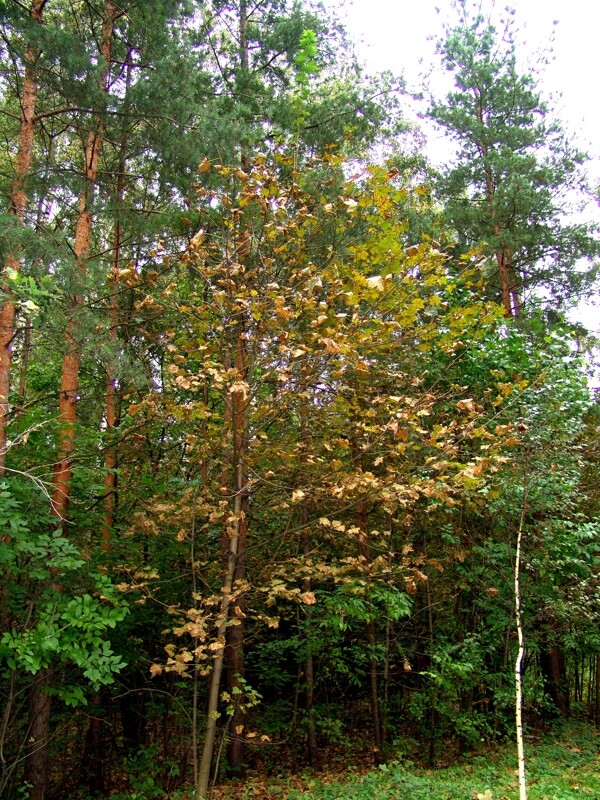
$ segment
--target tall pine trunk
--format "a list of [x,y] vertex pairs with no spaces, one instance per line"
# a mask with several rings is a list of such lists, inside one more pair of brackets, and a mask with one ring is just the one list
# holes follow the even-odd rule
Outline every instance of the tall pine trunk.
[[[106,367],[106,389],[105,412],[107,444],[104,454],[105,477],[104,482],[104,519],[102,529],[102,548],[106,553],[110,550],[116,504],[117,478],[116,474],[117,460],[117,446],[110,440],[118,421],[117,403],[118,399],[117,385],[117,376],[114,353],[116,349],[120,319],[119,294],[119,282],[122,242],[122,229],[121,218],[125,189],[126,154],[128,138],[127,117],[125,117],[120,141],[117,180],[115,198],[115,219],[113,233],[111,269],[108,282],[109,288],[109,338],[110,350]],[[128,55],[125,91],[125,108],[128,108],[127,95],[131,82],[132,68],[131,54]]]
[[[52,509],[61,527],[66,519],[69,501],[71,477],[71,457],[75,442],[76,405],[79,378],[80,352],[80,342],[75,315],[83,303],[83,285],[74,295],[67,317],[66,340],[66,351],[63,358],[59,404],[59,415],[61,426],[57,460],[54,467]],[[31,785],[30,798],[34,800],[43,800],[47,778],[47,746],[50,736],[50,707],[46,687],[49,680],[45,670],[43,676],[31,688],[29,716],[30,729],[36,731],[36,739],[40,744],[27,753],[25,768],[26,778]],[[98,112],[88,137],[84,152],[85,163],[83,188],[80,196],[74,248],[79,279],[82,284],[89,252],[92,224],[92,203],[102,141],[103,124],[102,117]],[[106,93],[108,86],[113,28],[119,12],[112,0],[105,1],[100,43],[100,54],[103,60],[102,88]]]
[[[31,43],[25,50],[25,68],[21,101],[21,120],[19,132],[19,143],[15,174],[10,196],[9,214],[13,215],[20,226],[24,224],[27,204],[26,183],[30,173],[33,156],[35,111],[37,93],[36,72],[37,55],[35,47]],[[5,473],[12,357],[12,344],[15,333],[15,302],[11,295],[8,277],[10,271],[20,272],[21,263],[18,251],[13,249],[7,255],[4,273],[2,279],[2,289],[6,298],[0,308],[0,476]],[[30,19],[38,25],[42,25],[42,16],[47,0],[32,0],[29,13]]]
[[[71,459],[75,444],[75,429],[81,355],[81,334],[77,317],[83,305],[84,299],[83,292],[92,231],[92,210],[99,160],[102,147],[104,125],[102,116],[99,112],[95,117],[84,150],[84,166],[83,187],[80,195],[75,235],[74,251],[76,263],[75,289],[67,314],[65,338],[66,351],[63,357],[59,398],[59,419],[61,426],[57,459],[54,466],[52,506],[62,526],[67,517],[70,496],[71,476]],[[117,7],[111,0],[105,0],[100,43],[100,53],[103,62],[102,79],[102,90],[108,91],[112,41],[114,23],[119,14]]]

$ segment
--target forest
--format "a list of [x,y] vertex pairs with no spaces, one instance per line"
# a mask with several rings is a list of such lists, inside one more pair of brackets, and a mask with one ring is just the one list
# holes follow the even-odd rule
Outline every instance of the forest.
[[424,116],[448,137],[450,158],[442,169],[429,163],[422,131],[404,115],[410,98],[401,76],[366,73],[344,28],[322,4],[299,0],[0,0],[0,797],[15,800],[206,798],[237,779],[241,797],[268,796],[252,789],[254,776],[314,774],[361,765],[384,773],[403,756],[430,770],[504,742],[514,744],[521,800],[526,796],[524,741],[562,720],[600,725],[600,451],[600,413],[593,365],[596,340],[569,312],[596,289],[600,235],[586,211],[600,193],[585,177],[589,160],[519,60],[511,11],[495,26],[463,0],[447,1],[436,69],[448,73],[455,87],[444,97],[420,97]]

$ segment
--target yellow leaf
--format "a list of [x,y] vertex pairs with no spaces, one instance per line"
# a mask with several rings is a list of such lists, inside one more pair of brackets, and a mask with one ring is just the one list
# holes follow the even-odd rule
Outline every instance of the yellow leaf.
[[342,353],[341,349],[337,343],[333,339],[329,338],[322,338],[318,341],[325,346],[326,352],[331,353]]
[[384,277],[380,276],[371,276],[366,279],[367,284],[369,288],[375,289],[379,291],[383,291],[385,287]]

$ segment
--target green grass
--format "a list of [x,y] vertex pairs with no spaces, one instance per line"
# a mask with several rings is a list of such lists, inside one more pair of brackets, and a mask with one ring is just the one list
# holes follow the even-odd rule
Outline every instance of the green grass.
[[[492,753],[466,758],[455,766],[438,770],[419,770],[409,763],[393,762],[361,776],[351,777],[350,780],[321,783],[316,780],[307,782],[303,790],[292,789],[277,795],[288,800],[515,800],[519,797],[516,770],[516,754],[511,746]],[[600,800],[600,758],[598,751],[600,736],[593,728],[579,726],[562,728],[542,740],[527,742],[527,771],[529,800]]]

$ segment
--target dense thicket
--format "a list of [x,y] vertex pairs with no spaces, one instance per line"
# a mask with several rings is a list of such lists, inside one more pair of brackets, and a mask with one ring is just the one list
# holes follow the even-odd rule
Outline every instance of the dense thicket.
[[[526,152],[546,130],[530,119],[543,109],[532,81],[518,78],[512,49],[492,84],[491,108],[503,114],[507,92],[520,90],[525,117],[507,120],[502,145],[473,138],[466,84],[433,114],[451,128],[461,107],[464,165],[432,185],[422,152],[400,113],[402,82],[389,75],[365,78],[342,31],[316,7],[280,0],[197,3],[190,0],[33,0],[0,4],[1,254],[0,373],[0,624],[0,794],[37,800],[131,793],[149,798],[192,785],[200,798],[220,776],[256,768],[324,767],[336,753],[363,750],[377,763],[407,741],[432,765],[449,742],[461,748],[512,735],[516,646],[514,573],[516,536],[522,533],[522,617],[526,639],[523,706],[527,722],[574,713],[600,717],[600,642],[597,635],[597,407],[568,326],[529,315],[523,300],[537,282],[562,286],[554,299],[565,302],[575,256],[597,253],[591,228],[560,228],[550,196],[554,185],[572,186],[567,150],[551,150],[552,163],[505,150],[522,136]],[[444,57],[489,63],[495,33],[465,20],[445,42]],[[499,219],[517,182],[544,205],[535,244],[523,234],[532,210]],[[491,169],[496,177],[492,194],[480,183]],[[499,281],[482,257],[495,256]]]

